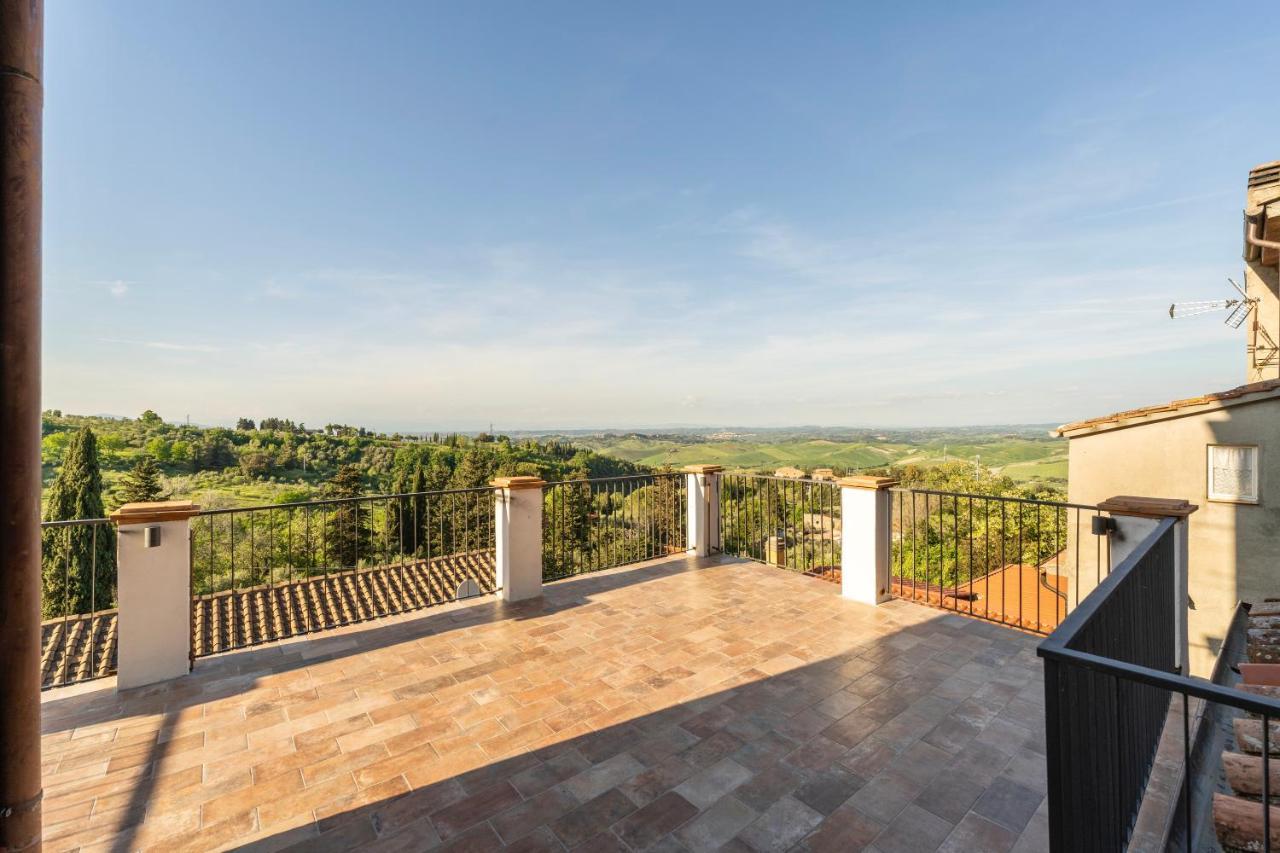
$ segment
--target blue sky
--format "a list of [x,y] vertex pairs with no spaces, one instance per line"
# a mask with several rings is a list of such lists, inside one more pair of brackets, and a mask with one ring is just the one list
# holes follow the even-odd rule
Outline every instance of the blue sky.
[[1213,316],[1173,322],[1164,313],[1170,300],[1221,298],[1240,271],[1240,217],[1248,168],[1280,157],[1280,117],[1260,92],[1259,62],[1274,46],[1252,3],[699,4],[102,2],[47,3],[45,165],[45,406],[132,415],[150,406],[169,419],[215,423],[269,415],[397,429],[790,425],[937,425],[1066,421],[1240,384],[1244,378],[1243,337]]

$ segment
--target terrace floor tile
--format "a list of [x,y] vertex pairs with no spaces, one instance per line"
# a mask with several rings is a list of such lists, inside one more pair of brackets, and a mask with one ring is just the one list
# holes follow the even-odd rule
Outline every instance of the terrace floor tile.
[[121,693],[109,679],[50,690],[43,695],[46,841],[62,848],[182,850],[252,846],[263,849],[512,850],[848,850],[983,846],[1032,850],[1045,839],[1042,724],[1035,698],[1041,681],[1034,636],[896,599],[874,608],[844,600],[832,583],[738,559],[673,557],[550,583],[542,598],[510,605],[491,597],[448,604],[197,660],[191,676]]

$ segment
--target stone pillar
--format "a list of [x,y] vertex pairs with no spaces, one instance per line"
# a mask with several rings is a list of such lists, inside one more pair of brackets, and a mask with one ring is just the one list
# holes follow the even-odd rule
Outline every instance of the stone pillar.
[[1113,528],[1109,531],[1110,570],[1113,570],[1137,548],[1164,518],[1175,518],[1174,539],[1174,564],[1176,573],[1174,590],[1175,666],[1185,674],[1189,672],[1189,636],[1188,632],[1189,592],[1188,536],[1189,516],[1199,508],[1185,500],[1123,496],[1116,496],[1100,503],[1097,509],[1110,513]]
[[720,513],[719,502],[721,465],[690,465],[683,469],[687,476],[687,531],[688,553],[697,557],[706,557],[721,548],[720,533]]
[[875,605],[889,599],[889,576],[891,547],[890,530],[890,488],[898,484],[895,478],[867,476],[848,476],[837,481],[841,488],[841,546],[842,596],[866,604]]
[[495,492],[496,548],[496,574],[502,600],[513,602],[542,596],[542,521],[544,480],[530,476],[499,477],[491,482]]
[[117,690],[137,687],[182,676],[190,672],[192,619],[190,518],[200,509],[186,500],[162,502],[126,504],[110,516],[118,526],[117,547],[118,648],[117,661]]

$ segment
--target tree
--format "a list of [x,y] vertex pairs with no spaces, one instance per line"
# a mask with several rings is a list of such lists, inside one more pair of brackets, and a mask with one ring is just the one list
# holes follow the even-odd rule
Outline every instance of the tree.
[[256,429],[255,422],[251,419],[242,417],[238,419],[235,427],[237,431],[252,431]]
[[413,538],[411,546],[415,551],[421,551],[424,543],[428,540],[424,527],[426,523],[427,496],[422,493],[426,491],[426,476],[423,466],[419,464],[415,468],[413,477],[409,485],[410,493],[414,495],[411,499],[412,513],[411,531],[413,531]]
[[140,422],[149,426],[156,426],[163,425],[163,420],[157,413],[152,410],[148,409],[141,414],[139,418]]
[[[42,613],[45,618],[109,608],[115,600],[115,533],[112,524],[100,524],[45,528],[42,533]],[[105,514],[96,437],[86,426],[71,437],[63,458],[63,464],[47,494],[44,516],[45,521],[102,518]]]
[[1042,501],[1061,501],[1064,496],[1057,490],[1041,484],[1020,485],[1008,477],[967,462],[956,461],[927,467],[908,465],[896,470],[904,486],[936,492],[906,492],[894,505],[893,572],[946,586],[976,578],[1013,564],[1039,565],[1064,547],[1068,513],[1063,507],[998,500],[1002,497],[1033,498]]
[[362,474],[355,465],[343,465],[324,487],[325,498],[341,499],[340,503],[332,504],[326,528],[326,557],[331,561],[336,560],[339,567],[357,567],[361,556],[370,557],[369,508],[361,506],[359,501],[350,500],[361,496],[363,489]]
[[[482,492],[464,492],[452,495],[448,499],[452,532],[451,540],[447,544],[451,552],[469,552],[485,546],[493,526],[493,508],[491,495],[487,490]],[[454,471],[450,481],[450,488],[454,490],[480,489],[487,486],[493,475],[494,455],[477,447],[467,451]]]
[[158,501],[164,499],[160,468],[153,457],[144,455],[138,459],[125,478],[122,496],[125,503]]
[[239,460],[240,467],[246,476],[253,478],[263,477],[269,474],[273,467],[271,456],[260,449],[255,448],[241,453]]
[[43,437],[41,444],[41,451],[42,463],[48,465],[58,465],[63,458],[73,433],[67,432],[53,432]]
[[592,499],[590,483],[576,481],[586,480],[588,473],[584,467],[573,471],[569,477],[570,482],[547,488],[544,494],[543,523],[544,531],[544,572],[549,578],[572,574],[587,570],[594,564],[597,555],[590,549]]
[[[169,446],[169,460],[175,463],[189,463],[193,461],[194,450],[191,442],[180,439],[172,442]],[[159,458],[163,458],[160,454],[156,454]]]
[[171,458],[171,443],[165,439],[158,436],[147,441],[144,447],[145,453],[159,462],[168,462]]
[[235,464],[236,459],[232,444],[225,430],[210,430],[202,435],[197,443],[192,449],[192,460],[193,469],[197,472],[204,470],[220,470]]
[[275,417],[267,417],[261,419],[258,423],[259,428],[264,431],[274,431],[294,433],[305,432],[305,425],[301,424],[295,424],[292,420]]
[[492,455],[477,448],[473,448],[465,453],[461,461],[455,469],[451,478],[450,489],[463,489],[478,488],[487,485],[492,476]]
[[389,544],[400,554],[413,553],[413,538],[412,503],[410,498],[400,497],[408,492],[411,475],[402,468],[395,468],[392,473],[389,485],[390,493],[396,496],[386,502],[386,537]]

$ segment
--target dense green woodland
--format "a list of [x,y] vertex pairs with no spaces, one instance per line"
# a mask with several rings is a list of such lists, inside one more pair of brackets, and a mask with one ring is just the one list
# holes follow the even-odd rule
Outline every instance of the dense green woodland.
[[325,484],[344,466],[354,466],[365,494],[405,491],[419,467],[427,490],[480,487],[495,476],[538,475],[548,480],[625,475],[650,470],[648,466],[606,456],[561,441],[513,440],[505,436],[441,434],[422,439],[334,424],[315,430],[282,418],[242,419],[235,430],[170,424],[150,410],[135,420],[68,415],[55,410],[44,415],[42,450],[46,497],[76,432],[88,427],[95,435],[104,509],[110,511],[141,493],[130,490],[136,465],[143,462],[156,486],[155,497],[188,498],[208,508],[306,501],[326,494]]

